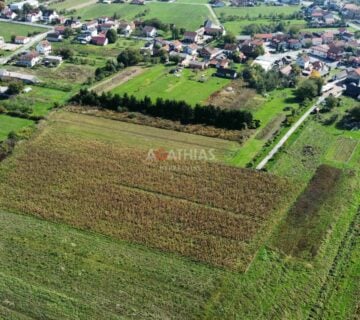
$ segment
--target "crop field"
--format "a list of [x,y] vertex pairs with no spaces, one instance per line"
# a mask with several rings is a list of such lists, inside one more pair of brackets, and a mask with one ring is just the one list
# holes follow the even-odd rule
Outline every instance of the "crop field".
[[172,23],[180,27],[193,31],[200,28],[206,19],[212,19],[212,17],[208,7],[202,5],[196,6],[178,3],[164,3],[159,2],[155,3],[149,3],[144,6],[140,6],[128,4],[96,4],[77,10],[76,15],[81,17],[83,19],[91,19],[103,16],[112,16],[116,14],[122,19],[134,19],[136,15],[144,13],[145,15],[141,17],[144,20],[154,18],[159,18],[164,23]]
[[4,38],[6,42],[10,42],[11,38],[12,35],[19,36],[26,36],[30,33],[39,32],[37,33],[42,33],[47,31],[47,29],[46,28],[38,27],[34,27],[26,25],[17,24],[5,22],[0,21],[0,36],[4,37]]
[[168,73],[174,67],[166,67],[162,65],[158,65],[148,69],[147,71],[114,89],[112,93],[117,93],[122,94],[126,93],[135,95],[138,97],[148,96],[153,99],[160,97],[167,99],[184,100],[190,104],[194,105],[197,103],[205,103],[209,96],[222,88],[226,85],[230,83],[231,80],[213,77],[214,69],[209,69],[204,71],[196,72],[189,69],[184,69],[179,76]]
[[12,117],[6,115],[0,114],[0,141],[2,141],[7,138],[8,134],[12,131],[16,131],[15,132],[24,127],[29,126],[33,124],[33,121],[25,119],[18,118]]
[[261,16],[276,15],[282,14],[287,15],[291,14],[300,10],[300,6],[265,6],[261,6],[251,7],[233,7],[215,8],[214,10],[218,17],[221,17],[221,15],[227,15],[225,16],[232,15],[242,17],[257,17],[261,18]]
[[[146,160],[149,151],[134,146],[135,140],[145,139],[120,128],[123,124],[115,123],[112,132],[110,142],[102,126],[89,127],[88,122],[82,127],[82,115],[61,113],[53,124],[21,150],[9,165],[14,167],[0,187],[0,204],[7,209],[29,213],[51,220],[63,222],[85,229],[90,229],[113,237],[147,245],[151,247],[180,254],[193,259],[220,266],[243,270],[253,257],[269,227],[274,214],[286,203],[285,190],[291,189],[286,181],[269,175],[208,162],[190,160],[162,162],[150,162]],[[189,136],[183,148],[200,150],[206,146],[193,144]],[[112,120],[100,120],[102,125],[111,124]],[[131,138],[125,140],[123,130]],[[95,122],[99,119],[90,117],[89,121]],[[170,149],[176,148],[176,144],[170,143]],[[166,144],[157,147],[167,148]],[[29,191],[36,189],[36,194]],[[146,145],[152,144],[145,140]]]

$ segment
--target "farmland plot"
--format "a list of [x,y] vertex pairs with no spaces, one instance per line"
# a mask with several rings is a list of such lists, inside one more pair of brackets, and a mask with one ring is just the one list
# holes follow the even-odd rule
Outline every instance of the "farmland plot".
[[[255,254],[263,239],[271,228],[271,221],[286,203],[287,195],[291,196],[291,189],[286,181],[267,174],[220,165],[215,162],[195,161],[185,161],[147,162],[147,145],[156,145],[151,135],[144,137],[126,133],[130,139],[124,139],[124,131],[114,127],[109,136],[106,132],[106,125],[94,127],[82,123],[81,116],[76,114],[77,124],[72,123],[72,114],[61,113],[53,124],[47,127],[24,148],[17,149],[16,156],[3,167],[5,179],[0,182],[0,205],[8,209],[29,213],[48,219],[62,222],[154,248],[177,253],[196,260],[219,266],[243,270]],[[195,146],[189,139],[184,145],[176,141],[159,147],[205,148],[204,144]],[[105,124],[103,119],[91,118],[93,122],[100,121]],[[105,120],[106,124],[111,125],[112,120]],[[7,165],[15,168],[8,172]],[[117,121],[116,126],[122,126]]]

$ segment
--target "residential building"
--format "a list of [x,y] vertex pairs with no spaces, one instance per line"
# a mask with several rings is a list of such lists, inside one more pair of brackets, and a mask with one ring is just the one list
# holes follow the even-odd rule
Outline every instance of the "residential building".
[[33,67],[40,62],[41,59],[39,53],[35,52],[36,51],[31,51],[20,56],[18,60],[17,61],[17,65],[25,67]]
[[52,50],[52,47],[50,43],[46,40],[39,42],[36,47],[36,51],[41,54],[46,55],[50,54]]

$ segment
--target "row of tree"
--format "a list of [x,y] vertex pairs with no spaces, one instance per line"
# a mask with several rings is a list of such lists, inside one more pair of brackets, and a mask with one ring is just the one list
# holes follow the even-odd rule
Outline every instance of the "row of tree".
[[72,98],[72,102],[78,104],[82,105],[99,107],[119,112],[126,111],[137,112],[154,117],[158,117],[174,121],[179,121],[183,124],[199,124],[208,125],[220,128],[234,130],[242,130],[248,128],[256,128],[260,125],[260,121],[254,119],[252,113],[246,111],[221,109],[212,105],[204,106],[197,105],[193,107],[188,104],[184,101],[166,100],[159,98],[154,102],[147,96],[142,99],[137,99],[134,95],[129,96],[125,93],[122,97],[118,94],[104,93],[100,95],[92,91],[85,89],[81,89],[79,93]]

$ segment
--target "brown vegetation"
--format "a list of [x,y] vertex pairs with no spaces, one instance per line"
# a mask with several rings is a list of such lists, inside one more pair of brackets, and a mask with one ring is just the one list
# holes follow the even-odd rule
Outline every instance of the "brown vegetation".
[[205,136],[215,138],[224,139],[241,143],[245,142],[251,134],[252,130],[249,129],[245,130],[227,130],[199,124],[190,124],[184,125],[179,122],[158,118],[156,118],[138,113],[130,112],[121,112],[121,113],[103,109],[99,109],[92,107],[72,106],[68,106],[66,110],[73,112],[89,115],[98,116],[114,120],[122,121],[164,129],[171,130]]
[[0,173],[4,178],[0,180],[0,205],[8,209],[34,214],[41,217],[71,224],[78,227],[92,230],[121,239],[176,253],[219,266],[244,269],[256,251],[261,240],[267,234],[258,231],[270,228],[273,213],[284,204],[289,187],[286,181],[267,174],[200,161],[168,161],[150,162],[146,161],[147,151],[141,149],[120,147],[115,143],[110,143],[92,139],[87,127],[82,134],[75,135],[64,121],[59,128],[58,123],[44,129],[35,139],[29,142],[25,148],[21,146]]

